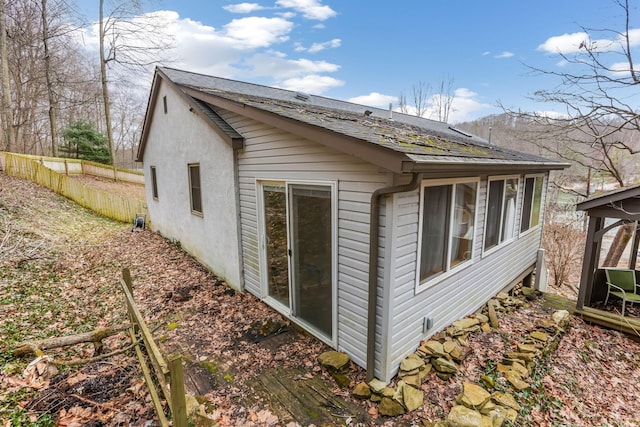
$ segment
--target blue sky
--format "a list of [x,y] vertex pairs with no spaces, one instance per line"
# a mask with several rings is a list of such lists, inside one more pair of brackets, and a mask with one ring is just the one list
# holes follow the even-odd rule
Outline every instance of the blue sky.
[[386,108],[391,101],[397,109],[399,94],[404,91],[410,103],[413,86],[420,83],[430,85],[434,96],[442,82],[453,81],[450,93],[455,96],[450,122],[459,122],[501,112],[498,102],[515,109],[530,110],[552,109],[549,105],[535,105],[529,98],[536,90],[553,88],[558,82],[548,76],[532,74],[527,66],[562,72],[565,66],[556,52],[575,53],[580,42],[588,38],[582,28],[621,28],[624,17],[622,10],[609,0],[478,1],[474,0],[403,0],[379,2],[355,0],[250,0],[244,3],[225,0],[160,0],[147,7],[148,12],[155,11],[174,40],[173,62],[165,65],[192,71],[312,93]]

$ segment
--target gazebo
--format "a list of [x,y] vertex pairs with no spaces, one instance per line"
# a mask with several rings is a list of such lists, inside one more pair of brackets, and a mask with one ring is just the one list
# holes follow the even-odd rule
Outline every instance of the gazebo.
[[[599,263],[603,237],[609,231],[626,224],[634,224],[628,268],[635,270],[637,261],[640,241],[640,231],[638,226],[640,219],[640,184],[592,197],[578,204],[576,210],[584,211],[588,217],[588,229],[577,303],[576,308],[581,311],[585,306],[590,307],[593,302],[605,299],[606,292],[605,277],[604,271],[599,268]],[[636,270],[636,276],[640,273]]]

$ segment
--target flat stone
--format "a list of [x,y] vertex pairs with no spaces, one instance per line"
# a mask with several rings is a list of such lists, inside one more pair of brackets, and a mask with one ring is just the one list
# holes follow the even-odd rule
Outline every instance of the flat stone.
[[480,323],[488,323],[489,321],[489,317],[481,313],[477,313],[473,315],[475,316],[474,317],[479,320]]
[[499,407],[498,405],[491,400],[488,401],[488,402],[483,405],[480,409],[480,413],[484,415],[488,415],[493,411]]
[[496,405],[495,409],[494,409],[487,414],[492,420],[493,422],[493,427],[501,427],[504,423],[505,420],[507,416],[507,409],[504,408]]
[[405,371],[411,371],[419,368],[425,365],[425,363],[423,359],[414,353],[412,353],[403,360],[400,365],[400,370]]
[[516,372],[524,379],[528,377],[529,377],[530,373],[528,369],[522,364],[518,363],[513,363],[510,368],[510,370],[512,370]]
[[422,382],[423,381],[427,378],[428,375],[431,371],[433,367],[431,364],[428,364],[419,370],[419,374],[418,374]]
[[457,345],[458,344],[452,341],[445,341],[443,344],[443,350],[448,354],[450,354],[456,347]]
[[460,319],[453,322],[452,325],[454,327],[461,330],[468,330],[480,324],[480,321],[476,318],[471,317],[467,317],[467,318]]
[[507,408],[506,413],[506,419],[507,419],[512,423],[510,424],[516,425],[517,417],[518,419],[518,412],[511,408]]
[[381,401],[383,397],[379,394],[377,394],[373,393],[370,398],[370,401],[373,402],[379,402]]
[[470,408],[479,410],[482,406],[490,400],[491,394],[484,389],[480,386],[466,381],[463,385],[463,392],[459,396],[458,402]]
[[447,354],[444,350],[443,344],[437,341],[431,340],[425,343],[423,347],[426,348],[430,355],[441,357],[445,356]]
[[431,361],[433,366],[436,371],[443,373],[450,373],[452,374],[458,371],[458,365],[454,362],[441,357]]
[[383,391],[386,386],[386,383],[376,378],[373,378],[368,384],[372,392],[378,394],[382,394]]
[[564,327],[568,321],[570,317],[570,313],[566,310],[559,310],[555,312],[554,312],[552,316],[553,321],[560,327]]
[[424,400],[424,395],[422,391],[416,388],[412,387],[407,384],[403,389],[403,403],[406,409],[410,412],[415,410],[423,406]]
[[391,398],[393,397],[395,393],[395,389],[391,387],[385,387],[382,392],[382,396],[386,397]]
[[406,412],[404,407],[396,401],[392,399],[387,397],[383,397],[378,406],[378,411],[380,415],[387,416],[396,416],[404,414]]
[[419,374],[415,374],[417,375],[412,375],[404,376],[402,379],[405,383],[415,388],[419,388],[420,387],[422,383],[422,379]]
[[511,369],[510,365],[505,364],[501,363],[498,363],[496,369],[499,372],[506,372],[510,370]]
[[447,417],[447,421],[450,427],[483,427],[482,420],[482,414],[479,412],[468,408],[462,405],[457,405],[452,408]]
[[405,376],[418,375],[420,370],[421,369],[417,368],[410,371],[399,370],[398,375],[400,378],[404,378]]
[[496,392],[491,395],[491,399],[495,402],[500,405],[508,408],[512,408],[517,411],[520,411],[521,407],[517,402],[514,397],[514,396],[509,393]]
[[521,343],[517,343],[517,348],[518,352],[525,353],[537,353],[538,349],[534,346],[526,344]]
[[444,381],[449,381],[447,380],[451,379],[454,374],[452,373],[448,373],[440,372],[436,371],[436,375],[439,376],[437,377]]
[[350,361],[350,357],[346,354],[341,352],[333,351],[328,351],[323,353],[318,356],[318,361],[323,367],[337,371],[341,371],[347,368]]
[[515,371],[511,370],[504,373],[504,375],[507,380],[516,390],[520,391],[528,389],[531,386],[527,382],[523,380],[519,374]]
[[357,384],[352,392],[353,396],[359,399],[368,399],[371,397],[372,393],[371,389],[367,383],[363,382],[362,382],[358,384]]
[[483,323],[482,322],[481,327],[482,332],[487,333],[491,331],[491,326],[487,323]]
[[548,334],[545,333],[540,331],[534,331],[529,334],[530,337],[539,341],[546,342],[547,342],[549,338]]
[[510,359],[517,359],[525,361],[532,361],[535,354],[531,353],[519,352],[505,352],[504,356]]

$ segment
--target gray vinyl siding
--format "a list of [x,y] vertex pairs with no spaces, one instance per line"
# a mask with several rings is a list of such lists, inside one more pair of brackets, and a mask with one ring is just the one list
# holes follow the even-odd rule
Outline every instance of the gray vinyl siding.
[[[535,263],[541,237],[541,227],[521,235],[517,233],[514,240],[483,256],[482,249],[485,216],[487,176],[480,180],[475,232],[473,263],[444,280],[416,294],[417,247],[419,220],[419,191],[395,195],[393,236],[388,239],[393,247],[387,250],[392,270],[390,288],[392,306],[390,310],[389,344],[387,350],[385,367],[381,379],[389,381],[395,374],[402,359],[415,350],[421,340],[447,327],[450,323],[475,311],[498,292],[516,279],[529,267]],[[520,224],[523,191],[519,192],[515,224]],[[423,335],[423,320],[425,316],[433,317],[433,327]]]
[[[328,181],[337,182],[337,298],[338,304],[337,319],[338,325],[337,348],[349,354],[356,363],[363,367],[366,363],[367,315],[368,287],[370,196],[375,189],[392,184],[393,175],[380,171],[377,167],[319,144],[237,115],[226,112],[221,114],[245,139],[245,148],[237,153],[240,200],[241,242],[243,255],[244,279],[245,289],[260,298],[264,297],[261,283],[260,270],[257,180],[281,180]],[[384,225],[381,225],[381,236],[384,236]],[[383,320],[379,317],[379,326]]]

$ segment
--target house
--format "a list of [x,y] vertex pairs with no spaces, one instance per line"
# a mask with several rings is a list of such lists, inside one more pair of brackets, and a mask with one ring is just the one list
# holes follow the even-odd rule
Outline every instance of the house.
[[400,362],[425,338],[475,310],[502,289],[532,274],[541,242],[541,226],[549,172],[569,165],[491,145],[482,139],[443,123],[322,97],[166,68],[157,68],[153,81],[138,156],[144,165],[151,228],[172,239],[235,288],[250,292],[332,347],[345,352],[372,376],[388,381],[396,374]]
[[637,260],[640,255],[640,185],[635,185],[596,195],[576,205],[576,210],[583,211],[588,215],[588,227],[578,296],[576,308],[581,310],[586,306],[591,306],[595,301],[605,301],[607,290],[605,274],[601,266],[602,258],[601,254],[603,238],[607,232],[611,232],[626,224],[630,224],[633,230],[632,235],[628,268],[633,270],[637,269]]

